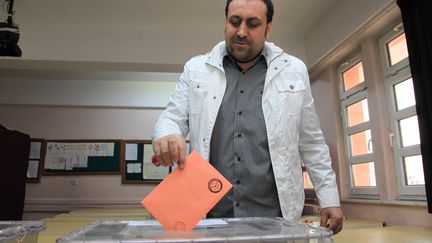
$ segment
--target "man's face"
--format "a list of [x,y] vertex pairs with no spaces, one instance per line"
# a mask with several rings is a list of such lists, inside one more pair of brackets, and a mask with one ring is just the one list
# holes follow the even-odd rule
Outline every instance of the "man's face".
[[228,51],[232,55],[236,61],[246,63],[250,61],[259,54],[263,47],[267,36],[271,30],[272,23],[267,23],[266,17],[267,11],[267,5],[261,0],[233,0],[229,6],[227,15],[225,33],[225,39]]

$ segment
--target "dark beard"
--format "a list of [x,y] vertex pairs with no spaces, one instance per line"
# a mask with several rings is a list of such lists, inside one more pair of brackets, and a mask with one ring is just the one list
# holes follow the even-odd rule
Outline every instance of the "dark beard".
[[229,49],[227,47],[227,52],[230,57],[238,63],[248,63],[254,60],[260,56],[262,52],[262,49],[260,52],[259,51],[257,55],[247,60],[239,60],[233,56]]

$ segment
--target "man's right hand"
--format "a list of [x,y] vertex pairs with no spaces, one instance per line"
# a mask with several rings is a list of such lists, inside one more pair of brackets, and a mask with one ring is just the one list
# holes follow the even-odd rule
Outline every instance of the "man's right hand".
[[184,163],[186,159],[186,143],[183,137],[179,135],[174,134],[172,135],[168,135],[160,138],[154,142],[153,146],[156,158],[157,158],[156,166],[173,166],[174,162],[178,164],[179,168],[184,168]]

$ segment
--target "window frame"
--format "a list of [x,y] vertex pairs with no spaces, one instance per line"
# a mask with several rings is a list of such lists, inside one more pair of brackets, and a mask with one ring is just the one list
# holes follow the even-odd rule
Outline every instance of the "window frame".
[[408,57],[392,66],[390,64],[390,56],[387,44],[404,33],[404,31],[401,22],[394,27],[379,38],[378,43],[380,51],[381,61],[384,77],[384,84],[388,114],[388,118],[390,122],[390,127],[389,136],[393,152],[396,174],[396,180],[398,185],[396,199],[401,200],[425,200],[426,198],[424,185],[416,185],[408,186],[406,182],[404,163],[403,158],[408,156],[421,155],[421,151],[420,144],[403,147],[402,148],[399,121],[403,119],[417,115],[416,105],[397,111],[396,96],[393,87],[397,84],[412,78]]
[[383,72],[385,77],[396,74],[398,71],[410,66],[408,58],[406,58],[392,66],[391,67],[390,58],[390,54],[388,51],[387,44],[398,37],[404,33],[404,29],[402,23],[398,23],[381,37],[380,37],[378,41],[380,52],[382,67]]
[[360,62],[362,62],[361,54],[359,53],[358,53],[340,64],[338,70],[337,70],[339,78],[338,82],[339,94],[340,100],[344,100],[352,96],[361,91],[366,89],[366,83],[365,81],[355,86],[351,89],[347,91],[344,91],[343,77],[343,73],[356,65]]
[[[379,194],[378,185],[371,187],[355,187],[352,166],[356,164],[371,162],[373,162],[376,172],[376,162],[374,158],[374,153],[364,154],[363,155],[351,156],[351,148],[350,135],[360,132],[368,130],[372,133],[371,120],[349,127],[347,108],[349,106],[364,99],[368,99],[368,108],[370,105],[367,87],[366,80],[347,91],[344,91],[343,77],[343,73],[356,65],[360,62],[363,62],[360,51],[358,53],[342,62],[342,63],[337,70],[338,77],[339,99],[339,108],[341,112],[343,129],[343,139],[345,151],[344,152],[347,172],[349,173],[348,186],[348,198],[362,198],[375,199],[379,198]],[[375,171],[375,183],[377,180]],[[374,151],[373,146],[373,141],[372,144],[372,151]],[[363,76],[364,74],[364,68],[363,70]]]

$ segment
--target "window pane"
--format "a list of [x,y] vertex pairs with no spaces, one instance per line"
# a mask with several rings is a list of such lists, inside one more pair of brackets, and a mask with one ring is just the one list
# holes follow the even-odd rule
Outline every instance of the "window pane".
[[418,123],[417,116],[413,116],[408,118],[400,120],[399,123],[401,137],[401,141],[402,147],[406,147],[408,146],[420,144],[420,139]]
[[364,99],[351,105],[347,106],[348,124],[349,127],[359,124],[369,121],[368,107],[368,103],[367,99]]
[[352,166],[353,179],[354,187],[372,187],[376,186],[374,163],[375,162],[369,162],[365,163],[357,164],[352,165]]
[[313,187],[313,185],[307,172],[303,172],[304,182],[304,188],[307,189],[312,189]]
[[416,103],[414,91],[412,78],[411,78],[394,85],[394,89],[396,102],[396,106],[398,111],[415,105]]
[[354,156],[365,154],[368,154],[373,152],[372,146],[372,142],[371,133],[369,129],[352,135],[350,135],[351,151],[351,155]]
[[344,91],[347,91],[357,85],[365,81],[364,78],[362,62],[360,62],[358,63],[346,71],[342,74],[343,77]]
[[425,183],[423,169],[422,156],[420,155],[415,155],[417,156],[413,156],[405,157],[403,158],[404,162],[406,178],[406,181],[407,185],[424,185]]
[[406,42],[405,34],[402,34],[387,44],[388,52],[389,52],[390,64],[392,66],[397,63],[408,57],[407,43]]

